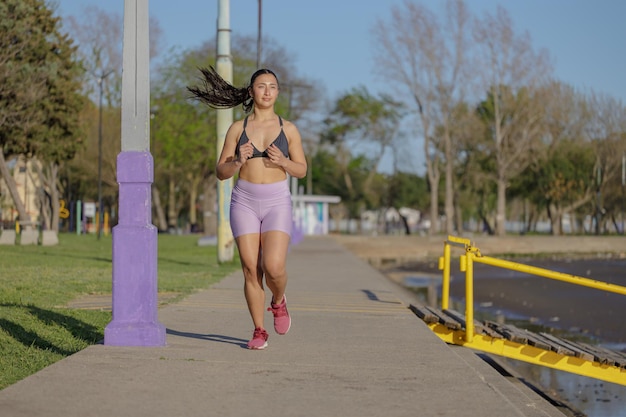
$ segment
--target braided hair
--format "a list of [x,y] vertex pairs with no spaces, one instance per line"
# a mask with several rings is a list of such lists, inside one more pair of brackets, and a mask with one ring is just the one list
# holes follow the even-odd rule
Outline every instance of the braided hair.
[[253,100],[249,91],[257,77],[263,74],[271,74],[277,79],[276,75],[272,70],[266,69],[258,69],[252,76],[249,85],[241,88],[237,88],[222,78],[212,66],[208,68],[199,68],[202,74],[201,81],[201,86],[186,87],[191,94],[191,98],[196,99],[213,108],[218,109],[233,108],[241,103],[245,113],[251,112],[253,105]]

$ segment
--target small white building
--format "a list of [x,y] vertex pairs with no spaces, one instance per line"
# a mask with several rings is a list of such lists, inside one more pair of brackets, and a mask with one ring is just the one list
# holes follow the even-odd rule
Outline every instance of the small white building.
[[325,235],[329,233],[329,204],[334,203],[338,203],[342,200],[339,196],[317,195],[292,195],[293,213],[295,232],[305,235]]

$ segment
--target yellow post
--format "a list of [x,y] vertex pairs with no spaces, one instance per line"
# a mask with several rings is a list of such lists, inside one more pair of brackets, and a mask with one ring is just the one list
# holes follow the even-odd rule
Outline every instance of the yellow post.
[[104,214],[104,218],[103,231],[106,237],[107,236],[108,236],[110,231],[109,222],[109,213],[105,211]]
[[475,255],[471,252],[467,252],[465,256],[466,280],[466,329],[465,340],[469,343],[473,341],[474,332],[473,303],[473,262]]
[[443,265],[440,265],[440,269],[443,269],[442,288],[442,309],[444,310],[449,308],[449,297],[450,275],[450,244],[446,241],[444,244]]

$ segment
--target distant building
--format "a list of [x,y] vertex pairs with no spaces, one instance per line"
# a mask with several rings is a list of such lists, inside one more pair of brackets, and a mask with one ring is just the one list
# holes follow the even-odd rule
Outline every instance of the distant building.
[[329,204],[338,203],[342,200],[339,196],[318,195],[292,195],[294,225],[298,231],[304,235],[325,235],[329,233]]

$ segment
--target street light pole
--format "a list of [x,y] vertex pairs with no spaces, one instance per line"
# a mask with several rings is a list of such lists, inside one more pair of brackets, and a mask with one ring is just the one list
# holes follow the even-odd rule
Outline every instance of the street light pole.
[[258,25],[257,48],[257,60],[256,65],[257,69],[259,69],[261,65],[261,61],[262,41],[261,43],[262,37],[262,0],[258,0]]
[[103,221],[102,189],[102,143],[103,139],[102,126],[102,119],[103,83],[105,78],[111,74],[114,70],[110,70],[105,73],[103,73],[98,77],[99,93],[99,116],[98,151],[98,212],[97,216],[98,220],[97,231],[97,239],[100,240]]

